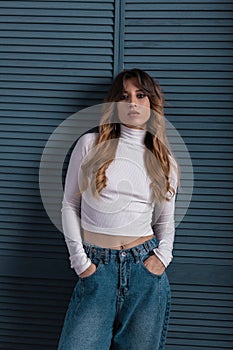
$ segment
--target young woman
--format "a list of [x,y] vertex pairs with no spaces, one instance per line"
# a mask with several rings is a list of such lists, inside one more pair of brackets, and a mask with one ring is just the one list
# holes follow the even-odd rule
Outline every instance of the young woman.
[[123,70],[115,79],[105,100],[103,114],[99,127],[93,132],[88,132],[80,137],[72,153],[67,173],[62,209],[62,220],[65,239],[69,250],[71,265],[79,277],[73,293],[66,316],[58,348],[60,350],[164,350],[168,324],[170,304],[170,286],[165,270],[171,261],[175,229],[174,222],[175,194],[179,185],[179,168],[167,140],[163,110],[164,99],[159,84],[147,73],[139,69]]

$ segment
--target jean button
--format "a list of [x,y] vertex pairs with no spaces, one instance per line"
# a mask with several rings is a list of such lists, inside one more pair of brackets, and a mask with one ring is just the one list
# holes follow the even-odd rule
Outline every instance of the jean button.
[[122,256],[126,256],[127,253],[126,252],[122,252],[121,254]]

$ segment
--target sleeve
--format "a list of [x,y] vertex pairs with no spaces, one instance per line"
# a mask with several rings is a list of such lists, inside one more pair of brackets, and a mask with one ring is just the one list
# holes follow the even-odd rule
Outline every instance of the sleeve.
[[170,192],[167,194],[171,197],[169,201],[164,202],[160,208],[156,206],[153,215],[152,224],[152,228],[155,235],[159,242],[158,247],[153,250],[156,256],[161,260],[165,267],[169,265],[173,257],[172,254],[175,232],[175,222],[174,218],[175,206],[175,202],[177,190],[177,167],[173,161],[172,164],[170,174],[170,182],[175,191],[174,195]]
[[62,225],[64,237],[66,242],[69,253],[69,257],[71,265],[71,268],[74,268],[75,272],[79,275],[88,268],[91,264],[91,260],[87,256],[85,251],[83,247],[81,233],[81,197],[79,185],[79,175],[82,161],[85,155],[87,149],[86,142],[87,144],[88,135],[82,135],[78,141],[71,155],[68,167],[66,176],[64,193],[61,212],[62,218]]

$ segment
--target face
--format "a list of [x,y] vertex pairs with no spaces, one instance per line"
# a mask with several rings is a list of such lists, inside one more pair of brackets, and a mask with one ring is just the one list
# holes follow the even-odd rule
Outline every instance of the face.
[[135,79],[128,79],[125,83],[125,88],[121,100],[117,104],[118,115],[120,122],[131,128],[145,129],[148,121],[150,117],[150,102],[148,96],[144,94],[142,90],[136,85]]

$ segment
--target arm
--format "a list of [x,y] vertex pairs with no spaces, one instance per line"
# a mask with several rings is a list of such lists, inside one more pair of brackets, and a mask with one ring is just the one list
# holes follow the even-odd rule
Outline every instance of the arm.
[[71,268],[74,268],[75,272],[79,275],[88,268],[91,264],[91,260],[87,256],[85,251],[83,247],[81,233],[81,195],[79,194],[80,190],[78,181],[79,177],[79,173],[82,161],[84,157],[87,152],[87,142],[90,138],[90,135],[83,135],[78,141],[71,155],[71,156],[66,176],[65,185],[64,195],[62,203],[62,223],[63,231],[70,257],[69,257],[71,264]]
[[[172,254],[175,232],[175,225],[174,218],[175,206],[176,192],[170,200],[163,203],[161,207],[156,207],[154,214],[152,226],[153,231],[159,242],[158,248],[153,249],[154,253],[158,257],[165,267],[167,267],[173,258]],[[177,169],[172,161],[171,173],[170,178],[170,182],[175,191],[177,190]]]

